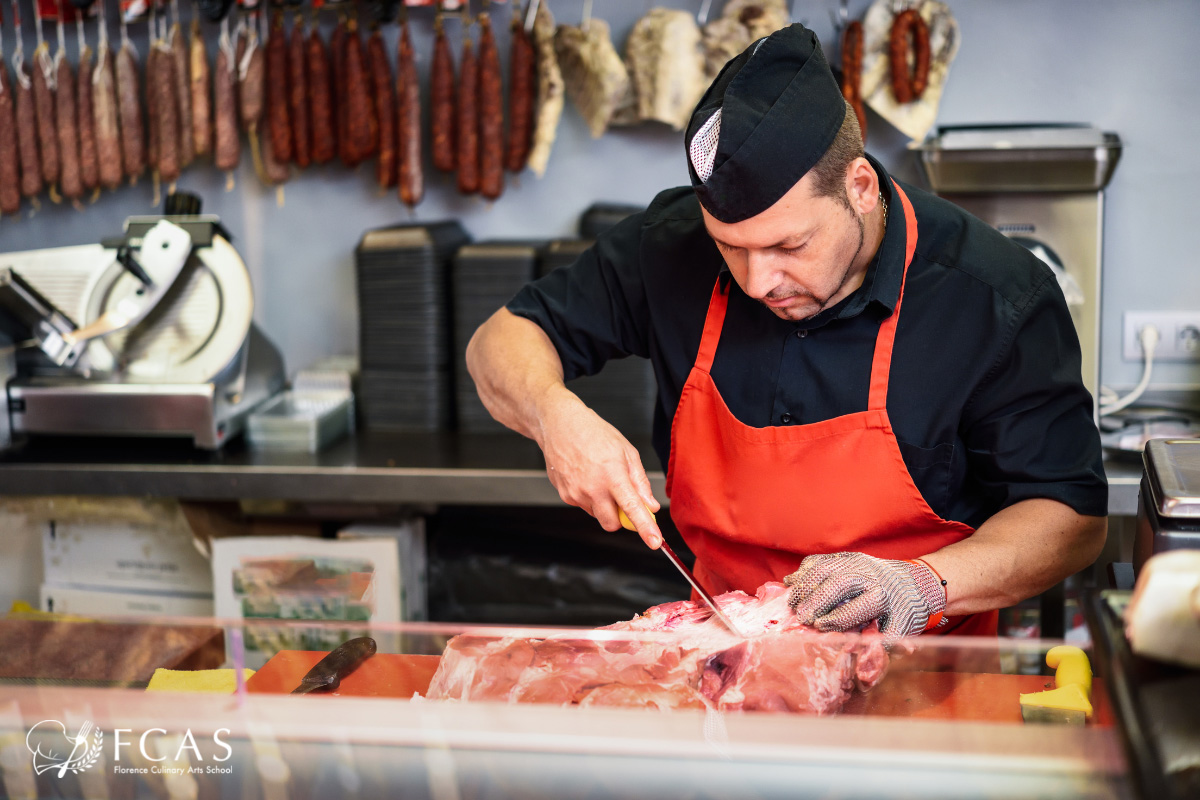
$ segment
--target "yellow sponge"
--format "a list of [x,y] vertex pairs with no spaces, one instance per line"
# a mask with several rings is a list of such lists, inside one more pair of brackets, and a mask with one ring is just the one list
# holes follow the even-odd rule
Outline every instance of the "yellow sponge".
[[[236,674],[234,669],[186,670],[174,670],[157,668],[147,686],[147,691],[189,692],[231,694],[236,690]],[[243,678],[248,679],[256,672],[251,669],[243,669]]]

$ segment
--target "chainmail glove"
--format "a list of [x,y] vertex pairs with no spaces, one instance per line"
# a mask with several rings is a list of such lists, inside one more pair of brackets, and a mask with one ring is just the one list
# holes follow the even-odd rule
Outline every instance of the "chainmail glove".
[[946,591],[938,575],[923,561],[883,560],[856,551],[831,554],[809,556],[803,560],[798,570],[785,578],[784,583],[791,587],[789,603],[801,622],[823,631],[856,631],[877,618],[880,631],[891,640],[940,627],[946,623],[943,613],[946,603]]

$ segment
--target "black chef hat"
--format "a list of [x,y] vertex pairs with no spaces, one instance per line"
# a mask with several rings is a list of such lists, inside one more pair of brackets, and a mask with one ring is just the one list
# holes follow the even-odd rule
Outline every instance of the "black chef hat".
[[823,157],[843,123],[846,105],[813,31],[794,23],[750,45],[744,52],[727,63],[694,110],[685,137],[692,185],[705,209],[721,222],[734,223],[753,217],[773,205]]

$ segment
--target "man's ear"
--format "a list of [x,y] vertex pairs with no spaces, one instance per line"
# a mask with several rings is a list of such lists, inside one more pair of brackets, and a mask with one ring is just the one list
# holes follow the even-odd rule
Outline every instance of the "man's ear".
[[846,186],[847,197],[851,207],[857,214],[864,215],[874,210],[877,205],[880,191],[878,176],[867,160],[861,156],[851,162],[847,169]]

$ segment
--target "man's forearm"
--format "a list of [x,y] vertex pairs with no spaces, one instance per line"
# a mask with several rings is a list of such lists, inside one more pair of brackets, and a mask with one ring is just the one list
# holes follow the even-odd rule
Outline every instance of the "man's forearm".
[[553,345],[539,326],[502,308],[478,329],[468,344],[466,362],[480,397],[488,411],[501,423],[541,444],[541,414],[544,403],[567,402],[573,396],[565,389],[561,362]]
[[1066,505],[1050,499],[1031,499],[1016,503],[1002,510],[988,520],[969,538],[928,555],[923,558],[947,583],[947,615],[960,615],[1007,607],[1047,589],[1092,563],[1103,548],[1107,527],[1107,518],[1079,515]]

